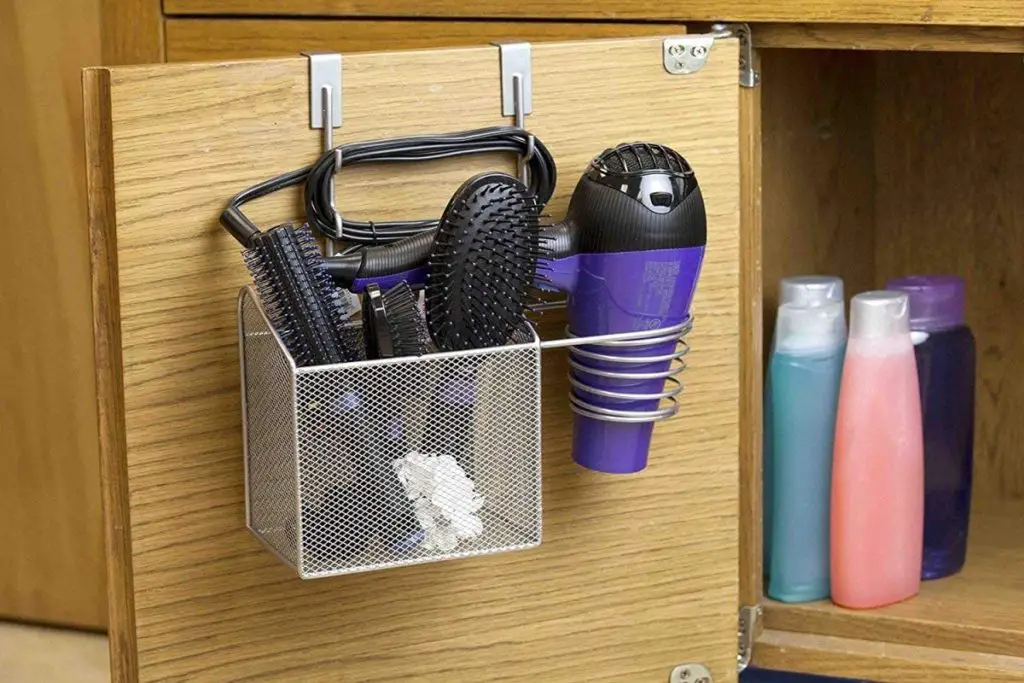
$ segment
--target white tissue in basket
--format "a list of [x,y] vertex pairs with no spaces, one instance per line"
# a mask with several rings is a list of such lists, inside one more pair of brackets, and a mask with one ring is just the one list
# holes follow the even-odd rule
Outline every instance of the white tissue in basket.
[[449,455],[422,454],[414,451],[404,457],[394,461],[393,466],[408,498],[412,501],[417,520],[425,532],[422,547],[428,550],[450,551],[456,548],[460,539],[472,539],[483,533],[483,523],[475,513],[484,505],[484,497],[475,492],[475,486],[455,459]]

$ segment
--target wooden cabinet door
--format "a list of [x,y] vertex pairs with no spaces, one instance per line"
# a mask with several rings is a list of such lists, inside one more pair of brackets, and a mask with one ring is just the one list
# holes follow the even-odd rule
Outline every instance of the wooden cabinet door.
[[[533,550],[305,582],[299,580],[245,530],[235,294],[248,279],[237,245],[216,223],[227,198],[241,189],[317,158],[320,136],[309,128],[307,62],[300,58],[88,70],[85,79],[95,315],[114,672],[117,681],[563,681],[664,682],[679,663],[702,663],[718,682],[736,680],[740,409],[740,115],[736,40],[718,40],[702,70],[687,76],[669,75],[662,66],[662,40],[641,39],[535,44],[533,48],[533,112],[526,121],[557,159],[560,182],[548,211],[562,217],[576,180],[592,156],[621,141],[650,140],[669,145],[686,155],[698,174],[708,209],[709,245],[694,308],[696,317],[680,414],[656,427],[649,468],[635,476],[607,476],[580,469],[570,460],[571,420],[564,353],[545,352],[543,376],[544,543]],[[346,55],[344,66],[344,125],[334,133],[336,142],[502,125],[496,47]],[[438,214],[459,182],[480,169],[513,169],[511,159],[456,159],[426,166],[362,168],[343,172],[337,195],[346,214],[382,218]],[[266,226],[298,217],[298,194],[279,194],[255,204],[249,214]]]

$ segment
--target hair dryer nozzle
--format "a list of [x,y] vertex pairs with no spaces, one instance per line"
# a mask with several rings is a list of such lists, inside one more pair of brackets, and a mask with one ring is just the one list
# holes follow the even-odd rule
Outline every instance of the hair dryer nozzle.
[[570,202],[567,220],[578,232],[578,249],[583,253],[639,251],[704,246],[706,242],[706,215],[702,196],[693,170],[683,157],[668,147],[646,143],[622,144],[604,152],[593,160],[577,184]]

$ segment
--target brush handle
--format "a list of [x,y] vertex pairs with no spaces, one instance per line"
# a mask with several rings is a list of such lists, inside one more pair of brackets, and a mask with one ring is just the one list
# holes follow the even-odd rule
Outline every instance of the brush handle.
[[312,412],[303,418],[311,424],[347,424],[345,438],[326,439],[304,456],[314,458],[322,463],[329,482],[317,504],[304,499],[302,514],[302,544],[304,565],[311,568],[331,566],[341,560],[348,562],[365,555],[373,530],[373,522],[362,514],[370,508],[367,491],[364,484],[367,478],[367,462],[360,456],[372,433],[367,417],[367,411],[361,396],[354,392],[346,392],[330,405],[317,405],[306,409]]
[[376,432],[379,436],[374,441],[374,448],[366,468],[365,487],[369,493],[368,497],[372,505],[368,509],[378,508],[380,512],[374,517],[374,529],[384,543],[394,552],[404,554],[414,549],[424,534],[415,517],[411,501],[407,497],[393,466],[395,461],[407,455],[409,450],[404,428],[404,421],[400,410],[396,405],[393,410],[386,410]]
[[470,479],[474,478],[474,465],[471,454],[472,447],[476,392],[475,374],[472,369],[461,369],[443,380],[431,402],[423,449],[426,454],[448,454],[454,458]]

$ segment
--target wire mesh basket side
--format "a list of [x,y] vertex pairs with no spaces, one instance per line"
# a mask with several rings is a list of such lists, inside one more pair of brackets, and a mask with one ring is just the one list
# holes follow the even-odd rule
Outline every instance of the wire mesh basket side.
[[540,467],[540,379],[539,350],[535,342],[480,351],[301,369],[296,377],[297,435],[303,536],[298,568],[303,577],[316,577],[490,553],[534,546],[541,541]]
[[295,384],[294,367],[261,310],[251,289],[245,287],[239,297],[239,328],[242,368],[243,433],[245,452],[246,501],[247,526],[256,536],[290,566],[297,567],[299,539],[297,504],[297,472],[295,456]]

